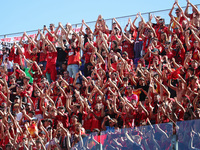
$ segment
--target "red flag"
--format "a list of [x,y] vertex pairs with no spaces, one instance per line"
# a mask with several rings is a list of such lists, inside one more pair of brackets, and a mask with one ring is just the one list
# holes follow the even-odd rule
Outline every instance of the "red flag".
[[174,80],[179,78],[180,71],[182,68],[182,66],[180,67],[176,70],[170,73],[167,78],[169,79],[167,80],[173,79],[174,79]]

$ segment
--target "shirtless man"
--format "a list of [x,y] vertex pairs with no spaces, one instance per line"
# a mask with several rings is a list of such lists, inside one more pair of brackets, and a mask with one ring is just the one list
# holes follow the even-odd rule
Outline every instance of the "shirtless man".
[[[191,19],[191,23],[194,27],[199,28],[200,26],[200,12],[197,7],[198,6],[196,6],[189,2],[191,1],[187,0],[187,6],[185,10],[185,14],[187,17]],[[188,8],[190,4],[192,7],[193,14],[192,12],[192,14],[188,14]]]

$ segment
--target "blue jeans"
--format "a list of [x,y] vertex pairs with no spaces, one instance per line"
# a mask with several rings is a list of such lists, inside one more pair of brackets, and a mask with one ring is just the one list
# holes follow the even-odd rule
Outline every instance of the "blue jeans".
[[[79,70],[79,66],[76,64],[71,64],[67,66],[67,71],[69,72],[69,76],[73,78],[75,78],[76,74],[76,72],[77,74]],[[79,79],[77,79],[77,82],[79,82]]]

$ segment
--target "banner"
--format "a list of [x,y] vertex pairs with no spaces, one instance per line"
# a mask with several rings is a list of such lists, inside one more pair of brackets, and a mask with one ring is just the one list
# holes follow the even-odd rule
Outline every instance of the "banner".
[[[6,47],[11,47],[13,43],[13,42],[17,42],[17,44],[20,40],[22,36],[15,36],[17,37],[13,36],[15,37],[4,38],[0,39],[0,42],[3,42],[5,46],[6,45],[8,46]],[[78,33],[80,30],[79,26],[78,28],[73,28],[76,33]],[[33,39],[35,38],[37,34],[31,34],[27,36],[34,38]],[[58,30],[57,34],[60,35],[61,34],[61,30]],[[27,38],[22,39],[24,40]]]

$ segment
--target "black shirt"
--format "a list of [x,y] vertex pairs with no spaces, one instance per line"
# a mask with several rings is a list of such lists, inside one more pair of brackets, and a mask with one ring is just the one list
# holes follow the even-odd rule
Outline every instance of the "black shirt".
[[58,47],[57,49],[56,47],[57,51],[57,61],[60,62],[64,62],[66,59],[67,54],[66,50],[62,50],[64,49]]
[[[149,87],[149,83],[146,83],[148,84],[143,86],[139,85],[139,84],[138,82],[136,89],[141,88],[145,91],[148,92]],[[144,92],[142,90],[140,96],[139,101],[145,101],[146,96]]]

